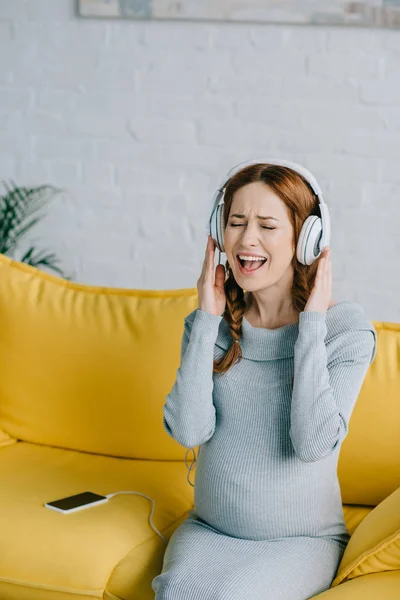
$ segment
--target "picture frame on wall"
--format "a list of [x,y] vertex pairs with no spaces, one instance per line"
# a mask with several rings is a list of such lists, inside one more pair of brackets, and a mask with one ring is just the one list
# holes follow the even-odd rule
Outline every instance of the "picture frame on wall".
[[313,0],[286,0],[285,2],[273,0],[78,0],[78,12],[81,17],[148,19],[197,20],[284,23],[318,25],[331,25],[375,27],[400,28],[400,0],[360,0],[356,1],[336,0]]

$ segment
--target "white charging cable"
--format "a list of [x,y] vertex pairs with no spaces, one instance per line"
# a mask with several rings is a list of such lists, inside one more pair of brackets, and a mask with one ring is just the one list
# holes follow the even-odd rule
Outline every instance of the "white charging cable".
[[[152,516],[154,512],[155,504],[153,500],[148,496],[139,492],[131,491],[120,491],[106,495],[107,498],[111,498],[119,494],[135,494],[144,497],[149,500],[152,504],[152,508],[149,519],[150,525],[155,532],[167,543],[169,541],[166,537],[161,534],[152,521]],[[195,450],[193,448],[189,448],[185,453],[184,462],[188,470],[187,477],[188,482],[193,488],[194,486],[190,480],[190,473],[197,461]],[[194,457],[189,467],[186,460],[187,453],[192,450]]]
[[[186,451],[184,459],[185,465],[188,470],[187,475],[187,480],[192,487],[194,487],[194,485],[190,480],[190,473],[191,471],[194,467],[197,461],[196,454],[194,448],[190,448]],[[194,457],[191,464],[189,466],[187,463],[186,457],[188,453],[191,449],[192,450]]]
[[151,511],[149,521],[150,519],[150,525],[155,532],[167,543],[168,543],[168,539],[160,533],[158,529],[157,529],[152,521],[152,516],[154,512],[155,503],[154,502],[150,497],[144,494],[138,492],[132,491],[120,491],[106,495],[107,498],[112,498],[112,497],[117,495],[118,494],[136,494],[144,497],[151,501],[152,505],[152,509]]

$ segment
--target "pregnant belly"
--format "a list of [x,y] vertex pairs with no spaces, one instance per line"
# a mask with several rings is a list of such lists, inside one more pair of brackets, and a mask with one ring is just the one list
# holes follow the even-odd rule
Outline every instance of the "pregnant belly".
[[315,463],[303,463],[292,461],[276,461],[262,460],[254,454],[248,456],[243,452],[232,456],[222,451],[218,452],[203,444],[199,454],[196,468],[194,492],[194,507],[199,517],[221,532],[231,536],[256,540],[277,539],[285,536],[318,535],[324,532],[332,532],[337,530],[336,523],[342,528],[342,510],[339,492],[331,483],[335,481],[334,462],[331,467],[326,462],[323,475]]
[[196,467],[194,495],[194,506],[198,515],[212,526],[230,536],[252,539],[266,539],[290,535],[294,535],[295,528],[294,523],[299,521],[298,512],[307,509],[306,501],[293,486],[293,481],[287,480],[284,472],[274,473],[259,464],[257,468],[253,463],[252,468],[238,460],[224,461],[220,454],[219,460],[215,454],[209,458],[203,446]]

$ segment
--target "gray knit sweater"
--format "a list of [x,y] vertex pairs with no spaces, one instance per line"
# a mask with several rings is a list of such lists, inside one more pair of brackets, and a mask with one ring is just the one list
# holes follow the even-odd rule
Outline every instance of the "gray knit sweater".
[[341,443],[348,432],[349,420],[368,369],[376,354],[376,331],[359,304],[352,301],[342,301],[328,309],[327,313],[300,312],[299,322],[272,329],[254,327],[243,317],[241,342],[242,358],[225,374],[212,373],[213,359],[220,359],[233,342],[227,323],[222,317],[196,309],[185,318],[181,352],[181,362],[174,385],[163,408],[165,430],[175,441],[188,448],[201,445],[196,468],[194,491],[194,508],[199,517],[223,533],[236,537],[258,540],[297,536],[327,537],[347,544],[350,537],[343,518],[341,493],[337,476],[337,464]]

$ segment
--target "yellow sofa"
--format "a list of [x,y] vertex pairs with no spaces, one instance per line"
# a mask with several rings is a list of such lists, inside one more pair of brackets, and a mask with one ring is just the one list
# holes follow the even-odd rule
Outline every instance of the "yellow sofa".
[[[166,543],[150,526],[151,501],[140,495],[117,495],[103,504],[67,515],[45,508],[43,503],[88,490],[105,495],[124,490],[136,491],[154,499],[153,525],[168,539],[193,506],[193,487],[188,484],[184,457],[187,450],[170,438],[162,427],[162,407],[177,375],[184,318],[198,306],[197,290],[130,290],[75,284],[0,255],[0,600],[153,600],[151,581],[161,570]],[[317,597],[323,600],[392,600],[400,598],[400,519],[393,507],[400,506],[400,465],[400,324],[374,322],[378,335],[378,353],[363,385],[340,456],[339,472],[346,523],[352,535],[332,588]]]

